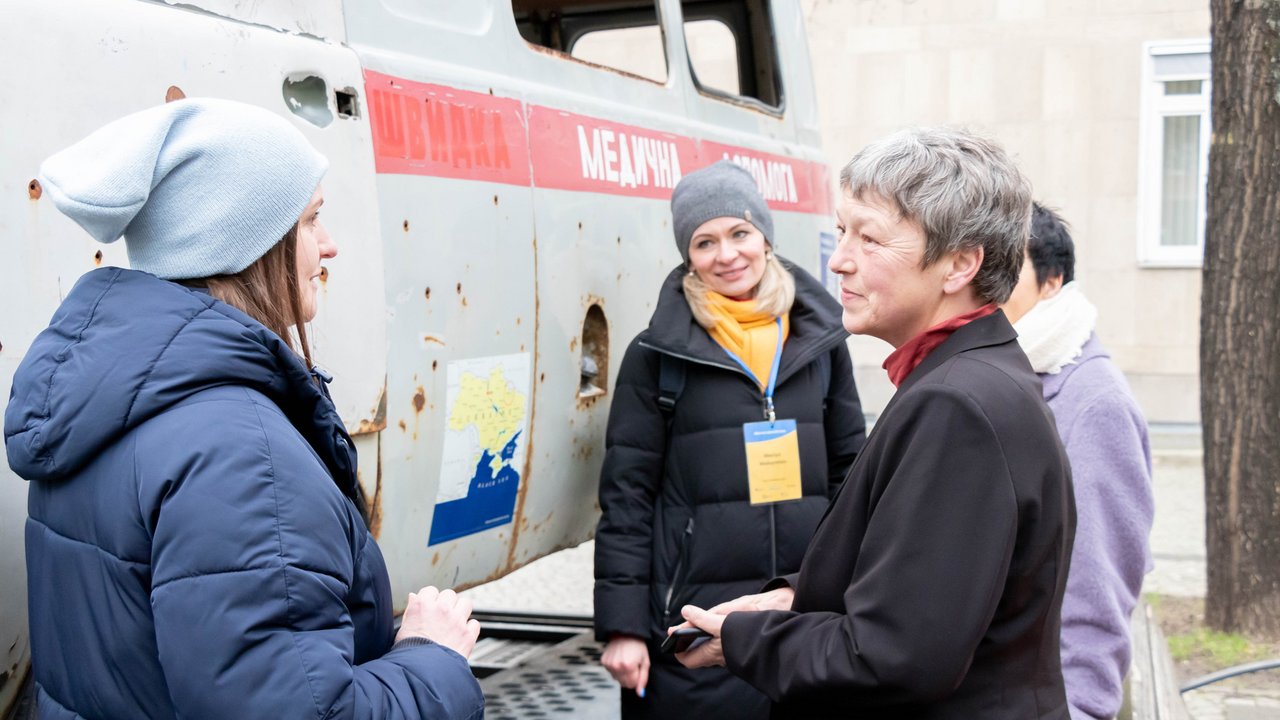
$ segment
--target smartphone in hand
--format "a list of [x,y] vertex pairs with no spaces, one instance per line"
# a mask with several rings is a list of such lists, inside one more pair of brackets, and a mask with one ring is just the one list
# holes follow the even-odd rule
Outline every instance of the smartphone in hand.
[[695,644],[710,638],[710,634],[705,631],[695,627],[688,627],[678,629],[668,635],[661,644],[660,649],[663,653],[682,653],[692,648]]

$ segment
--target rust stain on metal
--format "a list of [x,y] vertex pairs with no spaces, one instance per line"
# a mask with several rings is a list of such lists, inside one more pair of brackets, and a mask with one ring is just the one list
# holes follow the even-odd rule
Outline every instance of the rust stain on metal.
[[319,279],[321,283],[327,283],[329,273],[327,267],[321,266],[320,272]]
[[446,342],[438,336],[433,334],[423,334],[423,341],[426,343],[432,343],[444,346],[446,345]]
[[371,518],[369,532],[376,540],[383,527],[383,438],[378,435],[378,475],[374,489],[374,506],[369,510]]
[[[537,385],[530,389],[529,405],[530,409],[527,425],[525,456],[515,507],[512,537],[508,549],[505,573],[515,569],[517,561],[516,553],[520,531],[518,521],[524,517],[524,510],[529,487],[532,480],[532,465],[535,454],[534,448],[535,440],[534,430],[537,405]],[[535,232],[531,240],[533,264],[532,273],[534,280],[534,321],[533,344],[537,349],[540,326],[540,303],[537,237]],[[540,353],[534,352],[532,372],[537,373],[540,362]]]
[[401,419],[398,423],[399,428],[403,431],[407,431],[407,425],[403,419]]
[[499,204],[499,196],[495,194],[493,197],[493,204],[496,206],[500,205]]
[[437,550],[433,555],[431,562],[431,564],[433,567],[438,565],[440,558],[440,554]]
[[[369,514],[369,532],[376,540],[383,527],[383,438],[378,437],[378,454],[376,468],[378,468],[374,477],[374,497],[365,496],[365,500]],[[364,481],[360,477],[360,471],[356,470],[356,480],[362,496],[365,491]]]
[[403,220],[403,229],[406,233],[409,231],[410,227],[408,219]]
[[412,401],[416,414],[420,414],[424,408],[426,403],[425,398],[425,391],[423,387],[419,385],[412,399]]
[[101,266],[103,261],[103,254],[101,250],[97,250],[94,255],[94,262],[95,266]]
[[184,91],[175,85],[168,88],[165,95],[165,102],[167,103],[187,98]]
[[539,380],[539,382],[545,382],[545,373],[540,373]]
[[624,77],[630,78],[661,86],[665,85],[665,79],[661,81],[626,71],[618,68],[589,61],[552,48],[526,42],[526,45],[534,51],[554,57],[565,59]]
[[572,337],[569,346],[570,353],[576,351],[578,343],[577,337]]
[[427,287],[424,294],[427,301],[429,301],[431,296],[431,288]]
[[29,182],[28,187],[29,199],[34,200],[40,199],[42,195],[42,187],[40,183],[37,179],[33,179]]
[[468,306],[468,302],[466,297],[464,295],[461,300],[461,303],[463,307],[467,307]]
[[372,412],[372,419],[361,419],[351,434],[358,435],[379,432],[385,429],[387,425],[387,384],[384,376],[384,383]]
[[456,285],[456,293],[460,295],[461,295],[462,289],[462,285],[460,281]]
[[433,372],[437,370],[438,366],[438,360],[433,360],[432,363],[432,370]]

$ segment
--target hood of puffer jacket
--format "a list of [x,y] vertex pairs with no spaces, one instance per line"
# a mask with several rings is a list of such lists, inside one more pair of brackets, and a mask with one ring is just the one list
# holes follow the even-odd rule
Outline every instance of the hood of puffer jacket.
[[239,385],[259,391],[275,402],[319,455],[344,491],[350,495],[347,478],[355,466],[354,451],[330,400],[313,380],[304,362],[280,338],[250,316],[202,292],[137,271],[102,267],[83,276],[55,313],[48,328],[37,336],[16,372],[4,420],[4,436],[9,466],[29,481],[57,481],[73,474],[99,453],[134,428],[204,389],[225,385]]

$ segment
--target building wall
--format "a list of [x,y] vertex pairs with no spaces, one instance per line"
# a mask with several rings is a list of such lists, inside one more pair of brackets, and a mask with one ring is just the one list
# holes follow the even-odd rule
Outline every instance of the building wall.
[[[1013,152],[1041,202],[1057,209],[1071,225],[1077,246],[1077,279],[1099,309],[1098,334],[1127,376],[1150,422],[1198,422],[1198,336],[1200,280],[1199,268],[1140,268],[1137,235],[1141,95],[1145,41],[1208,38],[1210,17],[1204,0],[803,0],[822,123],[823,140],[834,174],[864,144],[904,126],[941,124],[963,125],[999,140]],[[892,348],[876,339],[856,338],[852,342],[859,383],[869,412],[879,412],[893,391],[879,365]]]

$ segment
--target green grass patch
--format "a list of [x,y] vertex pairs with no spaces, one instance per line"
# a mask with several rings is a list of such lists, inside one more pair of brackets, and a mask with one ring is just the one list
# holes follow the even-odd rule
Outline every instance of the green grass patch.
[[1208,660],[1213,667],[1223,668],[1260,659],[1265,655],[1265,649],[1256,645],[1240,634],[1219,632],[1203,628],[1198,628],[1190,632],[1167,636],[1171,656],[1178,662],[1200,658]]

